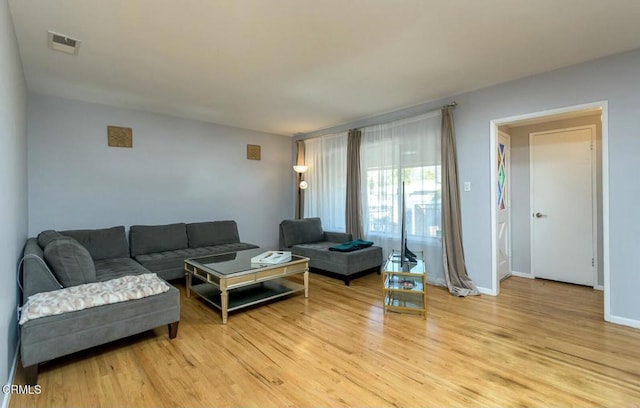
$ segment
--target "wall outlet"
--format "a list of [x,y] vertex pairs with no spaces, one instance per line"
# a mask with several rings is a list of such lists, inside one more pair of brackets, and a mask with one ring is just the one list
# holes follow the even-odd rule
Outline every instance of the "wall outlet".
[[463,188],[465,192],[467,192],[471,191],[471,182],[467,181],[463,183]]

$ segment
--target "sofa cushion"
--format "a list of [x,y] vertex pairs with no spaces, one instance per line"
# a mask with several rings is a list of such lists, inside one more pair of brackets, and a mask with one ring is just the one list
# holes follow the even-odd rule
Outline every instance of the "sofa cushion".
[[74,238],[88,250],[94,261],[114,258],[129,257],[129,253],[124,226],[110,227],[112,228],[98,229],[74,230],[60,231],[60,234]]
[[131,276],[145,274],[150,272],[139,263],[128,257],[126,258],[120,258],[100,260],[94,262],[96,271],[96,281],[100,282],[118,278],[125,276]]
[[68,238],[68,237],[54,230],[46,230],[37,235],[37,239],[38,243],[43,250],[47,245],[54,240]]
[[372,246],[357,251],[349,252],[335,252],[328,249],[336,244],[329,242],[317,242],[308,244],[299,244],[291,248],[292,253],[298,255],[310,258],[309,267],[327,271],[347,276],[353,274],[380,266],[383,262],[382,249],[376,246]]
[[68,287],[97,281],[96,280],[96,272],[94,263],[88,250],[73,239],[59,239],[53,241],[48,244],[44,251],[44,255],[45,259],[51,267],[55,276],[63,286]]
[[284,245],[287,248],[298,244],[319,242],[323,240],[324,236],[320,218],[305,218],[307,219],[291,220],[285,220],[281,222],[280,227]]
[[174,224],[148,226],[142,225],[135,225],[130,227],[129,236],[130,240],[131,256],[168,251],[188,248],[188,240],[185,223],[178,223]]
[[186,224],[186,228],[189,248],[195,248],[225,244],[236,243],[240,242],[236,221],[214,221],[212,222],[203,222]]

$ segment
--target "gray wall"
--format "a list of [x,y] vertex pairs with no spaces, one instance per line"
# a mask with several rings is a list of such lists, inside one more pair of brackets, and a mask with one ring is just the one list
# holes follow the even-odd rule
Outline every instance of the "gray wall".
[[640,311],[637,300],[636,288],[640,287],[640,260],[637,234],[640,229],[640,214],[636,209],[640,196],[640,184],[634,176],[640,172],[640,162],[637,158],[640,146],[640,50],[625,53],[427,103],[404,110],[345,124],[309,134],[296,135],[295,140],[325,133],[334,133],[347,129],[393,119],[400,116],[436,109],[453,100],[458,101],[455,116],[460,182],[468,181],[472,183],[472,191],[461,193],[463,240],[467,268],[470,276],[480,287],[494,290],[491,269],[491,200],[494,196],[490,188],[490,175],[493,170],[490,165],[490,121],[521,115],[605,100],[609,103],[609,206],[611,320],[640,327]]
[[[232,219],[237,221],[241,240],[270,248],[278,248],[278,222],[293,215],[292,191],[293,187],[290,150],[292,138],[194,121],[53,97],[30,94],[28,108],[29,234],[33,236],[46,229],[97,228],[117,225],[154,224]],[[133,131],[133,148],[107,147],[107,125],[131,127]],[[246,144],[261,145],[262,161],[246,160]]]
[[611,316],[615,321],[636,324],[640,324],[640,310],[637,306],[636,288],[640,286],[637,233],[640,229],[640,215],[634,210],[640,197],[640,185],[633,175],[640,171],[640,163],[636,157],[640,147],[640,114],[640,51],[634,51],[465,94],[455,98],[459,103],[456,113],[456,126],[461,180],[469,180],[477,187],[472,192],[462,193],[462,218],[466,260],[470,275],[480,286],[491,288],[490,200],[493,196],[490,190],[489,141],[490,120],[603,100],[609,102],[609,179],[610,199],[609,203]]
[[603,272],[603,258],[602,245],[603,241],[602,228],[602,178],[601,143],[602,139],[600,114],[562,120],[550,121],[532,125],[512,127],[508,131],[511,135],[511,197],[512,265],[512,270],[526,274],[531,274],[530,232],[531,234],[530,189],[529,133],[588,125],[596,125],[596,138],[595,142],[596,154],[596,190],[598,212],[597,217],[597,233],[598,249],[597,253],[598,265],[598,285],[603,285],[604,281]]
[[0,383],[7,384],[17,344],[17,332],[16,307],[19,302],[19,293],[15,284],[17,267],[27,234],[27,156],[26,145],[27,141],[26,124],[26,87],[11,18],[7,1],[0,2],[0,279],[3,283],[0,287]]

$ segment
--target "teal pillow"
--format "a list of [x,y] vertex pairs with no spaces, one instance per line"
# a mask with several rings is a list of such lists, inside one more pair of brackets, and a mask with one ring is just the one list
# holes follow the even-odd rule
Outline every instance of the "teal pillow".
[[44,250],[44,258],[51,268],[58,281],[65,287],[75,286],[87,283],[96,282],[96,272],[94,263],[90,254],[86,248],[70,237],[69,239],[60,239],[52,241],[48,244]]

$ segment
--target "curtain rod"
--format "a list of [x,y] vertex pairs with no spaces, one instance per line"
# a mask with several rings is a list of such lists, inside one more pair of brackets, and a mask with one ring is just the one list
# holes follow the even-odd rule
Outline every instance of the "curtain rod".
[[[311,132],[312,136],[308,136],[304,137],[300,140],[312,139],[323,136],[329,134],[333,132],[337,133],[334,129],[344,129],[340,131],[346,131],[354,129],[362,129],[363,127],[374,126],[385,123],[387,123],[408,118],[419,115],[426,114],[434,112],[439,111],[446,108],[451,108],[455,109],[458,104],[455,100],[448,103],[437,108],[426,111],[417,111],[408,112],[404,114],[382,122],[369,123],[363,126],[353,128],[349,127],[342,127],[345,125],[338,125],[329,127],[329,128],[317,130],[318,131]],[[366,121],[366,117],[365,119],[356,122]],[[328,131],[325,133],[322,131],[324,130]],[[321,132],[322,133],[313,134],[317,132]],[[381,114],[383,115],[378,116],[385,116],[385,114]]]
[[418,113],[414,112],[408,113],[392,119],[389,121],[371,124],[357,128],[351,129],[349,130],[361,129],[362,127],[373,126],[386,123],[392,122],[397,120],[401,120],[425,114],[429,114],[435,112],[440,111],[443,109],[450,108],[455,109],[458,104],[455,100],[449,103],[441,106],[441,107]]

